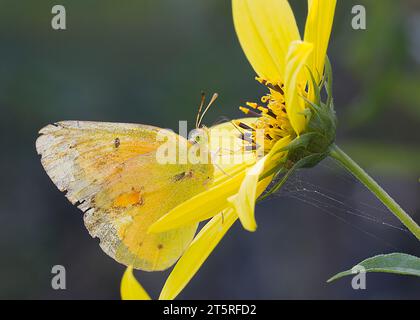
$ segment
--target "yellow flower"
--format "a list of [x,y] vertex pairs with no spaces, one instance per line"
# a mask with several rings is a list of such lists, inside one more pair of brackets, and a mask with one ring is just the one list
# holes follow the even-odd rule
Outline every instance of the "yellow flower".
[[120,292],[121,290],[121,298],[124,300],[150,300],[151,298],[150,297],[140,284],[138,283],[133,274],[133,269],[132,267],[128,267],[125,272],[122,278]]
[[[148,232],[162,232],[193,223],[211,219],[198,234],[176,265],[166,282],[159,299],[174,299],[192,278],[226,233],[238,218],[246,230],[255,231],[257,227],[254,210],[256,200],[265,191],[280,166],[290,169],[308,155],[292,154],[292,146],[299,145],[307,133],[320,134],[310,128],[311,117],[319,102],[319,86],[324,78],[324,64],[334,16],[336,0],[308,0],[309,9],[303,41],[300,35],[294,16],[287,0],[232,0],[234,25],[241,45],[250,63],[256,72],[258,81],[267,87],[268,93],[261,98],[261,103],[247,103],[247,107],[240,108],[245,114],[255,116],[247,121],[239,120],[213,128],[209,131],[216,132],[226,125],[234,126],[233,132],[241,131],[241,137],[243,144],[254,156],[234,165],[227,166],[218,159],[214,160],[219,172],[210,188],[175,208],[152,226]],[[313,150],[311,156],[322,157],[332,138],[328,137],[327,141]],[[262,150],[262,158],[256,155]],[[286,161],[292,162],[291,167]]]
[[258,148],[256,136],[258,130],[264,130],[263,149],[267,155],[252,168],[246,167],[230,178],[222,182],[216,182],[214,187],[175,208],[152,226],[150,232],[161,232],[194,222],[207,220],[232,206],[247,230],[255,231],[254,206],[256,198],[256,186],[260,176],[279,163],[279,155],[286,156],[286,152],[280,153],[290,142],[304,133],[310,118],[308,114],[308,105],[303,98],[313,101],[315,89],[312,85],[310,74],[314,76],[316,83],[320,83],[323,76],[326,53],[331,31],[336,2],[336,0],[308,0],[309,12],[305,32],[304,42],[301,39],[296,22],[288,1],[284,0],[233,0],[233,15],[236,31],[245,54],[258,75],[257,80],[268,87],[269,93],[261,98],[263,105],[248,102],[248,108],[240,108],[247,114],[256,115],[257,111],[259,118],[251,124],[246,124],[241,121],[234,121],[238,128],[250,136],[255,148]]

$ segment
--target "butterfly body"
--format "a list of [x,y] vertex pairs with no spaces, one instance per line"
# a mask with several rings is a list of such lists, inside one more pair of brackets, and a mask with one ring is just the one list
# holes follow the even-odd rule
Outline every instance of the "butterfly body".
[[[163,129],[145,125],[72,121],[66,121],[50,125],[41,130],[36,146],[45,170],[57,187],[66,194],[67,198],[84,212],[84,222],[91,235],[100,239],[100,246],[108,255],[123,264],[147,271],[154,271],[167,269],[176,261],[190,243],[197,229],[197,224],[158,234],[148,234],[147,229],[158,219],[183,202],[208,188],[213,178],[213,165],[204,163],[194,163],[186,162],[161,164],[158,160],[159,148],[165,143],[157,137]],[[177,154],[191,148],[191,143],[177,135]]]

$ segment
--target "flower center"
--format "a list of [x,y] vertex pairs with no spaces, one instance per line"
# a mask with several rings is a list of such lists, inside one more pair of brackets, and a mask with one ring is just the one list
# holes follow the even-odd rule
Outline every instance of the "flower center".
[[255,150],[261,147],[263,143],[264,153],[268,153],[277,141],[287,136],[295,137],[295,133],[290,123],[286,108],[284,94],[284,84],[277,85],[270,83],[266,80],[259,78],[255,79],[264,85],[269,89],[269,93],[265,95],[261,98],[261,104],[258,103],[248,102],[246,107],[240,107],[240,110],[247,115],[259,118],[254,124],[246,124],[240,121],[233,123],[242,131],[242,139],[249,144],[246,148],[251,150]]

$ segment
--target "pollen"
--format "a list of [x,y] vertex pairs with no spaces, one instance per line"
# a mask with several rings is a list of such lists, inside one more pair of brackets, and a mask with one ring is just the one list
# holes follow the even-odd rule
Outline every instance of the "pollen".
[[248,102],[245,107],[242,106],[239,108],[244,114],[259,118],[254,124],[246,124],[240,121],[233,122],[241,132],[241,138],[246,142],[245,146],[246,150],[257,150],[263,143],[264,152],[269,152],[277,141],[287,136],[295,136],[295,133],[290,123],[286,108],[286,104],[284,94],[284,84],[272,84],[266,80],[257,77],[256,80],[268,88],[269,92],[261,98],[261,103]]

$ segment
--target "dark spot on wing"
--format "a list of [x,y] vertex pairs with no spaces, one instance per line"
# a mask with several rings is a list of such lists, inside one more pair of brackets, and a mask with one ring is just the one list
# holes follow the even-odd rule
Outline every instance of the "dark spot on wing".
[[163,246],[164,245],[160,244],[156,247],[160,250],[163,249]]
[[120,144],[121,144],[120,139],[118,137],[114,140],[114,144],[115,148],[119,148]]

